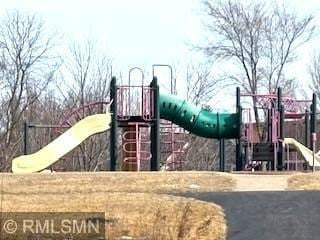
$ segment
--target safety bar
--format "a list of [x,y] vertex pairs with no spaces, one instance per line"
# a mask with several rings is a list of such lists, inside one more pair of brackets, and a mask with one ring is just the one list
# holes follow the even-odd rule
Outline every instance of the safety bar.
[[[289,161],[290,155],[289,156],[290,152],[290,145],[286,143],[285,142],[283,139],[278,139],[280,143],[281,141],[282,145],[286,150],[286,155],[287,165],[287,169],[285,170],[289,171],[290,169],[290,165],[289,163],[290,159]],[[297,160],[296,163],[295,170],[297,170]]]

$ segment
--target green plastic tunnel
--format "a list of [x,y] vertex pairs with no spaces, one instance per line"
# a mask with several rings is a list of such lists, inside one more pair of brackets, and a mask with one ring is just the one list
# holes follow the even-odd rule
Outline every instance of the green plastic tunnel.
[[159,101],[160,113],[160,118],[168,120],[180,126],[190,132],[196,135],[207,138],[211,138],[222,139],[238,138],[239,128],[239,123],[238,114],[234,113],[215,113],[202,109],[179,98],[175,96],[161,93]]

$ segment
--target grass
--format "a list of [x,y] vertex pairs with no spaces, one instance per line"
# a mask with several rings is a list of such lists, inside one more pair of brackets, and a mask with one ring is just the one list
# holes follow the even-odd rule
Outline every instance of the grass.
[[20,175],[2,174],[2,212],[65,212],[105,212],[107,239],[120,239],[125,236],[129,239],[204,239],[212,240],[226,238],[226,224],[222,208],[214,204],[204,202],[189,198],[185,198],[166,195],[169,193],[230,190],[234,184],[231,178],[207,172],[201,173],[197,172],[143,173],[129,173],[118,172],[114,173],[65,173],[43,174],[26,174]]
[[293,176],[288,179],[288,190],[320,190],[320,173],[318,172],[314,173],[306,173],[300,174]]
[[3,187],[4,193],[25,193],[29,192],[46,193],[89,193],[106,192],[104,193],[117,192],[168,193],[193,192],[228,191],[234,188],[235,184],[234,180],[230,177],[208,172],[142,172],[138,173],[130,172],[114,172],[84,173],[78,172],[76,173],[42,174],[15,174],[17,175],[7,174],[3,175],[6,183]]

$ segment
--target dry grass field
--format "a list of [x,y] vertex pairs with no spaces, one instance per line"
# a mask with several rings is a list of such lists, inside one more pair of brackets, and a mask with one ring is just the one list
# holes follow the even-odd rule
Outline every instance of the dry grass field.
[[288,190],[320,190],[320,172],[317,172],[313,173],[306,173],[300,174],[293,176],[288,179]]
[[3,189],[4,193],[18,193],[22,192],[39,193],[85,193],[106,192],[104,193],[117,192],[168,193],[175,193],[192,191],[193,192],[224,191],[229,191],[233,189],[235,185],[235,181],[229,176],[219,174],[210,172],[141,172],[137,173],[133,172],[102,172],[92,173],[79,172],[75,173],[31,174],[7,174],[3,175]]
[[63,173],[41,174],[5,174],[1,175],[1,207],[3,212],[78,212],[105,212],[107,239],[206,239],[210,240],[226,238],[226,224],[223,211],[219,206],[192,199],[167,195],[166,193],[175,193],[193,191],[216,191],[231,190],[234,186],[234,181],[229,177],[207,172],[201,173],[197,172],[137,173],[109,173]]

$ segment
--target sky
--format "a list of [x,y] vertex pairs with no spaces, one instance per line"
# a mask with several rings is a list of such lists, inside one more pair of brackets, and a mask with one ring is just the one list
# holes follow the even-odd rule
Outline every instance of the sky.
[[124,65],[143,66],[149,66],[153,63],[170,63],[174,60],[179,59],[184,59],[188,54],[188,47],[186,43],[195,41],[201,30],[201,22],[197,15],[199,5],[197,0],[154,0],[93,0],[89,1],[73,0],[25,0],[21,1],[15,0],[0,1],[3,10],[7,10],[16,8],[36,13],[41,16],[50,27],[65,35],[64,42],[91,39],[95,40],[102,51],[111,56],[118,63]]
[[[202,57],[199,53],[190,50],[190,45],[199,43],[205,36],[200,0],[89,0],[0,0],[0,15],[11,9],[18,9],[37,14],[44,20],[50,31],[56,31],[63,36],[60,45],[66,49],[71,42],[84,41],[89,39],[95,41],[100,51],[113,59],[113,67],[119,72],[127,73],[129,69],[136,66],[150,72],[152,64],[160,63],[181,66],[193,61],[200,61]],[[317,37],[299,50],[300,57],[290,73],[295,76],[301,81],[306,81],[306,66],[320,39]],[[320,0],[285,0],[284,4],[290,8],[296,9],[300,14],[312,14],[316,16],[315,23],[320,25]],[[223,107],[224,101],[215,101]],[[281,4],[284,0],[275,0]]]

